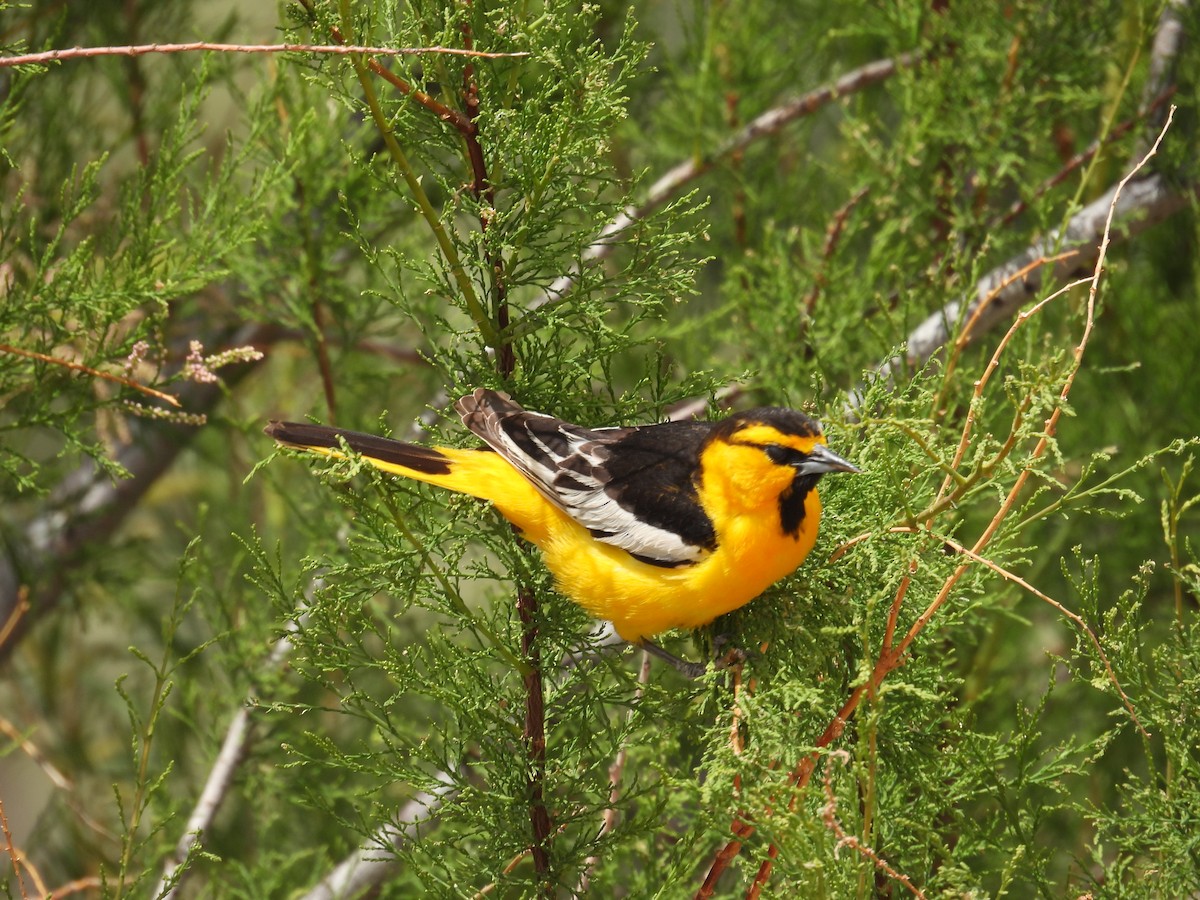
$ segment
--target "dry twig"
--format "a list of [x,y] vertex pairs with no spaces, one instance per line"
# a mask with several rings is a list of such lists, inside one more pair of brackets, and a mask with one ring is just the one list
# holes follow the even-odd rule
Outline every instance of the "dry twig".
[[485,58],[508,58],[529,56],[529,52],[490,52],[444,47],[394,48],[363,46],[295,44],[291,43],[273,44],[230,44],[198,41],[185,43],[159,43],[136,45],[64,48],[34,53],[0,57],[0,68],[28,65],[39,65],[76,59],[112,56],[135,57],[151,54],[168,54],[192,52],[214,52],[251,54],[310,53],[332,55],[347,55],[356,54],[389,56],[437,54]]

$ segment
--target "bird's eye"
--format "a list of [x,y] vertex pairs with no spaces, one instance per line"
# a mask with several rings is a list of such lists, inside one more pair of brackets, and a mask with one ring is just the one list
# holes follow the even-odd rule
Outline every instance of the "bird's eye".
[[804,458],[804,454],[795,449],[776,444],[769,444],[763,448],[768,457],[776,464],[786,466],[795,466],[800,464]]

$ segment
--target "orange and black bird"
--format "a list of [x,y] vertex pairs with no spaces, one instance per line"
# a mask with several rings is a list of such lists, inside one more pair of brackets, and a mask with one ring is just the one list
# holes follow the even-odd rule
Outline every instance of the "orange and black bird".
[[766,407],[739,412],[717,422],[675,422],[629,427],[588,428],[524,409],[500,392],[479,388],[454,404],[467,428],[488,446],[477,449],[430,447],[312,424],[273,421],[265,431],[282,445],[342,459],[350,450],[378,469],[487,500],[541,551],[560,591],[597,618],[610,621],[621,638],[636,643],[673,628],[695,628],[744,605],[799,566],[815,544],[821,511],[817,485],[825,473],[860,471],[827,447],[819,424],[805,414],[788,408]]

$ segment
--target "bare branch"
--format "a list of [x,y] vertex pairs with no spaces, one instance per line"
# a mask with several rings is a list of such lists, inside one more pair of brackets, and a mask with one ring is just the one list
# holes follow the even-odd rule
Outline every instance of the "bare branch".
[[151,54],[167,54],[191,52],[211,52],[257,54],[273,54],[294,52],[334,55],[358,54],[392,56],[430,54],[452,55],[483,58],[509,58],[530,56],[529,52],[490,52],[441,47],[393,48],[362,46],[291,44],[228,44],[198,41],[187,43],[159,43],[139,45],[64,48],[35,53],[0,57],[0,68],[47,63],[76,59],[113,56],[134,57]]
[[395,862],[392,854],[417,835],[420,826],[430,821],[447,797],[458,790],[454,780],[448,773],[440,773],[436,776],[440,784],[432,790],[420,793],[399,810],[395,818],[383,825],[366,841],[302,898],[302,900],[346,900],[382,882],[392,872]]
[[[1163,6],[1150,52],[1146,80],[1143,90],[1141,108],[1148,113],[1154,113],[1153,124],[1159,130],[1167,114],[1156,110],[1155,99],[1173,90],[1174,77],[1185,32],[1182,18],[1190,5],[1189,0],[1167,0]],[[1131,156],[1131,163],[1144,156],[1153,139],[1153,132],[1144,136],[1135,148]]]
[[844,846],[849,847],[867,860],[890,878],[900,883],[916,897],[925,900],[926,894],[913,883],[909,877],[899,872],[871,848],[852,835],[847,834],[837,817],[837,799],[832,787],[831,764],[835,760],[844,766],[848,766],[852,760],[846,751],[838,750],[830,753],[824,774],[824,790],[827,802],[821,811],[823,821],[828,829],[837,837],[838,841],[834,849],[835,859],[839,849]]
[[[193,851],[197,850],[229,791],[236,773],[252,737],[253,724],[250,717],[254,698],[252,694],[235,713],[204,787],[172,855],[164,864],[164,872],[156,889],[152,895],[160,900],[173,900],[188,872],[184,867]],[[322,585],[319,577],[312,582],[309,595],[298,605],[295,616],[287,623],[286,632],[274,645],[264,667],[268,673],[282,669],[293,647],[291,636],[305,624],[312,593]]]
[[177,408],[181,406],[179,400],[173,396],[141,384],[132,379],[115,375],[72,361],[33,351],[26,350],[6,344],[0,344],[0,352],[16,355],[80,372],[131,388],[168,403]]
[[545,801],[545,784],[547,768],[544,683],[538,637],[537,619],[539,600],[531,587],[519,586],[517,593],[517,610],[522,629],[521,636],[522,657],[529,667],[523,674],[525,694],[525,711],[522,737],[529,765],[528,785],[528,809],[532,838],[531,852],[535,870],[542,883],[538,895],[553,898],[554,891],[548,880],[550,868],[550,843],[553,832],[550,813]]
[[[928,318],[909,333],[906,356],[889,359],[877,367],[876,375],[892,384],[902,370],[919,368],[941,351],[960,322],[970,322],[970,329],[962,336],[968,341],[1016,315],[1022,305],[1048,282],[1064,282],[1093,271],[1110,211],[1116,224],[1110,236],[1118,240],[1131,238],[1185,208],[1191,200],[1189,193],[1173,188],[1161,174],[1124,185],[1115,185],[1072,217],[1063,231],[1053,231],[980,279],[969,302],[954,300]],[[858,415],[865,392],[861,387],[849,393],[848,414]],[[1029,268],[1032,262],[1053,257],[1051,265]],[[1026,268],[1027,272],[1019,277],[1012,277]]]
[[792,99],[759,115],[708,155],[687,160],[676,165],[652,184],[640,206],[629,206],[600,231],[593,243],[583,250],[580,261],[547,288],[545,295],[529,306],[533,310],[560,302],[575,286],[584,266],[603,260],[612,254],[622,233],[664,205],[684,187],[707,172],[720,161],[741,151],[759,139],[776,134],[788,123],[813,113],[833,101],[888,79],[898,71],[913,66],[923,58],[922,54],[910,51],[895,58],[876,61],[851,71],[837,80]]
[[[825,749],[839,739],[864,698],[880,687],[890,673],[902,665],[913,642],[946,601],[969,566],[969,562],[958,565],[944,581],[937,595],[915,620],[898,644],[884,644],[867,680],[855,687],[813,746]],[[1122,209],[1129,216],[1129,203],[1122,203],[1127,191],[1159,180],[1154,178],[1136,182],[1131,181],[1156,152],[1171,123],[1172,107],[1166,123],[1150,150],[1105,196],[1106,207],[1094,214],[1099,217],[1098,232],[1092,239],[1097,245],[1080,250],[1091,254],[1091,286],[1082,337],[1074,349],[1074,364],[1064,381],[1060,396],[1065,403],[1079,369],[1094,323],[1096,293],[1114,223]],[[696,898],[712,897],[718,879],[740,852],[744,842],[757,828],[739,815],[730,826],[733,837],[715,855]],[[963,550],[970,560],[985,563],[982,552],[1010,511],[1030,472],[1027,466],[1018,478],[991,521],[969,551]],[[789,785],[800,789],[808,785],[819,758],[819,750],[807,754],[796,763],[788,778]],[[1055,407],[1043,429],[1043,437],[1030,454],[1030,464],[1044,453],[1055,431],[1062,407]],[[848,545],[860,542],[861,536],[841,547],[836,555],[840,555]],[[1132,714],[1132,705],[1117,685]],[[1143,727],[1134,714],[1133,721],[1139,730]],[[798,795],[793,793],[788,808],[794,804]],[[900,590],[907,590],[907,582],[902,582]],[[1134,223],[1127,222],[1126,227],[1131,229]],[[1035,257],[1047,255],[1039,251]],[[1081,219],[1082,212],[1072,223]]]

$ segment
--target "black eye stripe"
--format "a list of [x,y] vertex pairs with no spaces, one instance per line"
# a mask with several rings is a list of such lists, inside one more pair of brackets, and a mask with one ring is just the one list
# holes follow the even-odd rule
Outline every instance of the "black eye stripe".
[[776,444],[769,444],[762,447],[767,456],[776,464],[780,465],[797,466],[805,460],[806,454],[796,449]]

